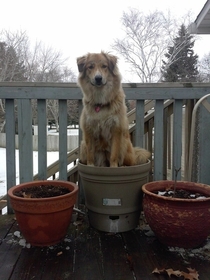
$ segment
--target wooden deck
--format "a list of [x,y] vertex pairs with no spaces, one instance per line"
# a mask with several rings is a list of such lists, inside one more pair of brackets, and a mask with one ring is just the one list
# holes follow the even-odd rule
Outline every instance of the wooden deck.
[[[173,252],[159,243],[157,239],[153,236],[149,238],[146,234],[141,223],[140,228],[124,233],[111,234],[97,231],[88,225],[87,217],[80,217],[79,221],[71,224],[67,235],[65,241],[55,246],[42,248],[36,247],[25,248],[19,244],[20,238],[14,236],[14,232],[19,230],[17,223],[13,215],[0,215],[0,280],[15,280],[19,279],[23,280],[30,279],[37,280],[41,279],[46,280],[61,280],[65,279],[88,280],[134,280],[171,279],[167,275],[151,274],[155,268],[170,268],[176,270],[181,270],[187,272],[188,267],[194,268],[198,271],[200,280],[210,280],[210,255],[207,249],[204,254],[199,255],[195,250],[176,250]],[[184,279],[182,278],[177,278],[172,276],[172,279]]]

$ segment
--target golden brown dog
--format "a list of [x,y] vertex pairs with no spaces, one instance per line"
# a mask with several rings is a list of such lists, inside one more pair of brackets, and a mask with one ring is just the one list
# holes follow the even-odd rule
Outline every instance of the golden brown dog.
[[83,109],[80,120],[80,125],[83,132],[83,140],[80,149],[80,161],[85,164],[89,165],[117,167],[125,165],[128,166],[135,165],[147,162],[150,154],[147,150],[140,148],[134,148],[131,142],[129,132],[129,126],[127,116],[127,111],[125,103],[125,95],[121,83],[121,77],[117,65],[117,57],[114,56],[107,53],[102,52],[100,53],[88,53],[87,55],[77,58],[77,63],[79,72],[78,83],[82,90],[83,94]]

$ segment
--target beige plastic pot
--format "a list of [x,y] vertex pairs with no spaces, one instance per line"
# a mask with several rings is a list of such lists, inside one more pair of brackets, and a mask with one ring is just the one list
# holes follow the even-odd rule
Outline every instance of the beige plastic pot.
[[101,167],[89,166],[79,163],[78,168],[81,180],[82,186],[84,189],[85,199],[85,203],[88,210],[88,214],[90,223],[96,229],[107,232],[121,232],[128,231],[134,228],[138,225],[139,218],[142,205],[142,185],[149,181],[150,161],[148,163],[134,166],[118,167]]

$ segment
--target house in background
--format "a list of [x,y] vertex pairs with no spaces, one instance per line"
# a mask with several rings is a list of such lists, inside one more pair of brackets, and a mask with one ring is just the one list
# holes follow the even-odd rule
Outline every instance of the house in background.
[[189,30],[191,34],[210,34],[210,0],[207,0],[204,6],[198,15],[195,21],[189,26]]

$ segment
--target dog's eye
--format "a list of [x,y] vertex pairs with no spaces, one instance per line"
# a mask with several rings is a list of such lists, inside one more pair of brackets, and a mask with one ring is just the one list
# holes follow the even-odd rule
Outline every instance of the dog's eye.
[[103,69],[107,68],[107,65],[102,65],[102,68],[105,68]]
[[94,65],[90,65],[89,67],[88,65],[88,69],[93,69],[94,67]]

